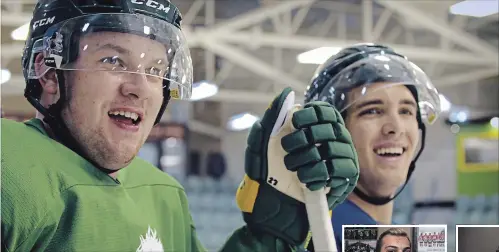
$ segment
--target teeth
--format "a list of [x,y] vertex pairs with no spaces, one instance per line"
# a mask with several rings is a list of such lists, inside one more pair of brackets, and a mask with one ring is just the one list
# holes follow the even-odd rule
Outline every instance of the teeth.
[[139,118],[138,114],[134,113],[135,112],[123,111],[113,111],[108,113],[111,115],[118,115],[123,116],[127,118],[129,118],[133,120],[137,120]]
[[375,150],[376,153],[380,155],[387,154],[399,154],[399,155],[403,153],[403,148],[399,147],[393,147],[391,148],[380,148]]

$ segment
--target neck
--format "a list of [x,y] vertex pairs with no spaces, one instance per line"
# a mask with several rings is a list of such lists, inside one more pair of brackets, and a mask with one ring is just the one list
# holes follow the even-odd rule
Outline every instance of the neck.
[[347,198],[351,201],[364,211],[378,223],[382,225],[391,225],[392,223],[393,205],[393,201],[390,202],[384,205],[374,205],[364,201],[360,198],[354,193],[351,193]]

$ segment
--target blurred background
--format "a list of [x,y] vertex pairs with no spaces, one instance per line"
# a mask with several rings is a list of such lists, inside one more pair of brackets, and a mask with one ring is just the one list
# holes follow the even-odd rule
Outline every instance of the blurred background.
[[[449,241],[453,241],[454,224],[499,224],[499,145],[498,140],[499,112],[498,0],[470,1],[445,0],[441,1],[335,0],[172,0],[184,15],[183,28],[189,43],[194,64],[194,85],[192,102],[171,102],[160,124],[154,129],[148,142],[141,150],[139,155],[176,178],[184,185],[190,200],[191,211],[201,240],[209,250],[216,250],[233,230],[244,223],[234,201],[236,189],[244,172],[244,153],[248,129],[263,113],[269,102],[287,85],[297,92],[298,103],[302,101],[302,95],[317,66],[343,47],[357,43],[372,42],[387,44],[406,56],[427,72],[441,93],[442,108],[445,112],[437,123],[428,129],[426,147],[409,185],[396,201],[394,220],[402,224],[449,224]],[[23,97],[24,83],[20,61],[28,24],[36,0],[2,0],[1,5],[1,116],[22,120],[34,116],[34,110]]]

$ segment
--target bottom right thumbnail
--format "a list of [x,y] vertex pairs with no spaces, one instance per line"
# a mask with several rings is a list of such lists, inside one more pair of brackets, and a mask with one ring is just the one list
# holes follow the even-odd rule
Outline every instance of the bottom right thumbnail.
[[499,225],[458,225],[456,230],[456,234],[457,240],[456,248],[458,252],[499,252]]

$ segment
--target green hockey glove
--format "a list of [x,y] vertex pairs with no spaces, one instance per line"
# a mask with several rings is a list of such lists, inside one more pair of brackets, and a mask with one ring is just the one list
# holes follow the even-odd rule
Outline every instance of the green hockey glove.
[[242,211],[244,219],[250,229],[262,231],[273,235],[294,246],[298,246],[304,242],[309,231],[309,227],[304,200],[304,188],[311,190],[317,190],[325,187],[330,210],[343,201],[356,185],[359,174],[359,167],[356,153],[349,133],[339,112],[326,102],[315,102],[307,104],[303,107],[294,104],[294,93],[290,88],[286,88],[270,105],[262,119],[254,124],[248,136],[245,158],[245,175],[236,195],[238,205]]

